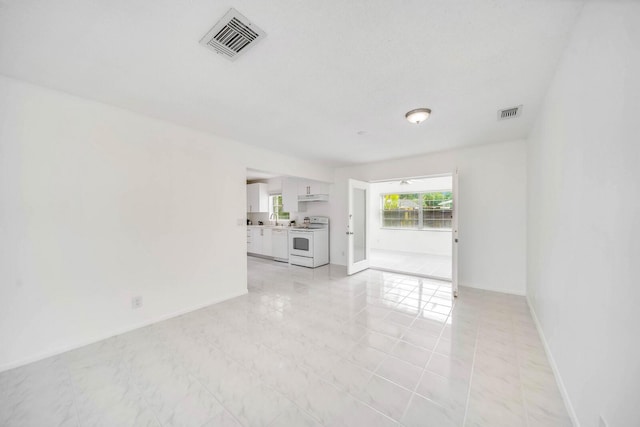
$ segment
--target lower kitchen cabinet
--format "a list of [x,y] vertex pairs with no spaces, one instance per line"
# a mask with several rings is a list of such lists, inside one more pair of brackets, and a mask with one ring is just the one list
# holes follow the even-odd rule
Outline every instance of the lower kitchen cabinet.
[[247,252],[249,253],[266,256],[273,256],[272,239],[272,228],[252,227],[247,228]]
[[264,228],[260,230],[262,233],[262,246],[260,254],[266,256],[272,256],[273,252],[272,245],[272,229],[268,228]]
[[257,228],[247,228],[247,253],[258,253],[261,248],[262,243],[260,238],[259,233],[256,233]]

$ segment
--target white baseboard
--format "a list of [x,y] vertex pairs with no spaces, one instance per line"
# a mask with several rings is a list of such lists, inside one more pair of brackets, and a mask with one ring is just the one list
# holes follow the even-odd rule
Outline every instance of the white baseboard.
[[545,352],[549,361],[551,367],[566,408],[574,427],[580,427],[580,424],[573,406],[571,402],[567,391],[556,363],[544,334],[542,327],[532,305],[528,295],[526,297],[529,308],[537,330],[543,344]]
[[2,365],[0,365],[0,372],[6,371],[51,357],[60,354],[73,350],[119,335],[165,320],[185,314],[215,304],[247,294],[248,290],[243,290],[245,291],[232,294],[206,302],[151,319],[123,328],[112,331],[106,334],[69,345],[52,350],[44,352],[34,356],[30,356],[21,360]]
[[526,291],[524,290],[521,291],[517,290],[513,290],[507,289],[507,290],[500,288],[496,288],[484,286],[476,286],[472,284],[459,282],[459,286],[488,291],[495,292],[503,293],[513,295],[522,296],[526,297]]

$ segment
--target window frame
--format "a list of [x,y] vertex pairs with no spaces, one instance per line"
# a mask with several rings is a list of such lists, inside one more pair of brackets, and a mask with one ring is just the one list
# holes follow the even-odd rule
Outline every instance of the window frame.
[[[272,194],[269,194],[269,217],[275,214],[275,221],[282,220],[289,221],[291,216],[289,212],[284,211],[280,210],[283,209],[282,197],[282,193],[276,193]],[[281,204],[275,205],[274,200],[279,196]],[[276,212],[275,209],[277,205],[281,208]],[[286,218],[279,215],[286,214]]]
[[[453,204],[453,189],[444,189],[442,190],[416,191],[381,193],[379,194],[380,200],[380,211],[379,229],[386,230],[419,231],[444,232],[451,232],[453,225],[453,215],[455,207]],[[385,196],[394,195],[408,195],[406,194],[417,195],[420,202],[418,210],[418,227],[402,227],[384,226],[384,211],[385,213],[384,204]],[[431,227],[425,227],[424,208],[424,198],[426,194],[430,194],[433,193],[451,193],[451,219],[442,219],[450,221],[450,227],[441,227],[437,228]],[[427,221],[433,221],[433,219],[427,219]]]

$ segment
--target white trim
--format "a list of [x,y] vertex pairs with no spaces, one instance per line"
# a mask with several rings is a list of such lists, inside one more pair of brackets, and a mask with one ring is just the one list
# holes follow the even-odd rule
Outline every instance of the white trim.
[[401,270],[397,270],[388,268],[371,266],[370,269],[373,270],[390,273],[397,274],[406,275],[416,277],[424,278],[432,280],[439,281],[447,283],[452,283],[451,279],[423,274],[413,272],[409,272]]
[[205,303],[196,305],[148,320],[136,324],[132,326],[119,329],[95,338],[84,340],[76,344],[68,345],[52,350],[41,353],[35,356],[31,356],[15,362],[13,362],[0,366],[0,373],[12,369],[22,366],[73,350],[122,334],[165,320],[185,314],[218,303],[247,294],[249,290],[244,290],[243,292],[235,293],[224,297],[211,300]]
[[381,179],[366,181],[372,184],[389,182],[405,180],[414,180],[434,178],[452,176],[452,172],[445,172],[437,174],[429,175],[408,176],[410,177],[405,176],[401,177]]
[[467,283],[460,282],[459,285],[460,287],[464,287],[481,290],[493,292],[497,292],[507,294],[521,296],[526,297],[526,290],[519,291],[515,291],[510,289],[498,288],[479,286],[472,285]]
[[572,404],[556,363],[547,341],[543,332],[543,330],[528,295],[526,297],[528,306],[537,330],[543,344],[545,352],[549,361],[551,367],[566,408],[574,427],[580,427],[580,423],[574,408]]
[[443,228],[403,228],[385,227],[381,227],[383,226],[379,227],[380,230],[409,231],[416,231],[437,232],[447,232],[452,233],[452,228],[447,228],[449,229]]

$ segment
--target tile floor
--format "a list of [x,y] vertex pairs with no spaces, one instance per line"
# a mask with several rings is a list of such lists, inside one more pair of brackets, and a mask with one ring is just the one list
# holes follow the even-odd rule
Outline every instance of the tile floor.
[[247,295],[32,364],[0,374],[0,426],[148,426],[394,426],[532,426],[571,426],[524,298],[463,288],[451,312],[451,294],[448,283],[371,270],[347,278],[343,268],[331,266],[311,270],[249,257],[249,291]]
[[419,253],[378,249],[370,249],[370,264],[372,268],[376,268],[409,274],[414,274],[447,280],[451,280],[452,270],[452,260],[451,256],[447,256]]

